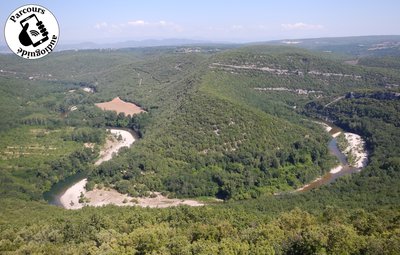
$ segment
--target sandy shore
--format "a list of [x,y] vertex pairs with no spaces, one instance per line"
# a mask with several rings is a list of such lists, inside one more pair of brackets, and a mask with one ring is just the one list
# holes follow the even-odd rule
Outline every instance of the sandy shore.
[[339,172],[344,168],[342,167],[344,166],[341,165],[337,166],[333,168],[329,171],[329,173],[334,174]]
[[323,122],[317,121],[312,121],[315,123],[322,125],[326,131],[327,132],[329,133],[332,129],[332,127],[327,124]]
[[[110,160],[114,154],[118,153],[119,149],[123,147],[129,147],[135,142],[135,138],[133,136],[130,132],[124,130],[114,129],[108,129],[112,135],[107,139],[106,144],[100,153],[100,157],[95,163],[95,165],[100,165],[102,162]],[[87,182],[87,179],[83,179],[73,185],[65,191],[63,195],[60,196],[60,201],[64,208],[69,209],[78,209],[83,207],[83,205],[79,203],[79,197],[81,193],[86,194],[85,186]],[[118,140],[118,136],[122,136],[120,140]]]
[[[344,134],[347,141],[349,145],[342,153],[348,157],[349,153],[351,154],[354,159],[354,163],[352,166],[357,168],[360,170],[366,166],[368,162],[368,154],[365,148],[365,141],[358,135],[353,133],[345,132]],[[319,177],[311,182],[295,190],[298,191],[302,191],[314,184],[320,181],[323,177]],[[344,169],[344,165],[339,165],[332,168],[329,172],[329,174],[334,174],[338,173]],[[333,129],[328,124],[317,121],[313,121],[321,125],[322,125],[327,132],[329,132]],[[341,134],[340,131],[330,135],[335,138]]]
[[[132,197],[126,194],[122,194],[115,190],[116,189],[108,188],[98,189],[96,188],[91,191],[86,191],[85,186],[87,182],[87,179],[83,179],[72,186],[61,196],[60,201],[65,209],[80,209],[85,206],[92,206],[97,207],[111,204],[119,206],[137,206],[155,208],[163,208],[182,205],[197,206],[203,206],[204,204],[194,200],[182,199],[171,199],[164,196],[157,192],[154,192],[155,197]],[[87,201],[83,203],[79,203],[79,198],[82,193]]]
[[136,197],[132,197],[125,194],[122,194],[113,189],[95,189],[84,194],[90,201],[84,205],[95,206],[102,206],[112,204],[119,206],[137,206],[155,208],[163,208],[182,205],[197,206],[201,206],[205,205],[195,200],[179,199],[170,199],[164,196],[157,192],[153,192],[155,197],[142,197],[144,198]]
[[345,132],[344,134],[349,146],[342,152],[347,155],[350,153],[354,160],[354,163],[351,165],[357,168],[363,168],[367,165],[368,161],[368,154],[365,148],[365,141],[358,135],[353,133]]
[[[122,194],[112,188],[102,189],[95,189],[91,191],[86,191],[85,186],[87,182],[87,179],[83,179],[68,188],[60,198],[60,201],[64,208],[69,209],[79,209],[85,206],[102,206],[110,204],[121,206],[136,206],[156,208],[162,208],[181,205],[198,206],[203,206],[204,204],[194,200],[170,199],[156,192],[154,193],[154,197],[137,198]],[[103,162],[110,160],[122,147],[130,147],[135,141],[133,136],[129,131],[114,129],[110,129],[112,136],[108,138],[106,144],[102,150],[99,158],[95,163],[95,165],[99,165]],[[84,203],[79,203],[79,199],[82,193],[86,200]],[[118,139],[119,135],[123,139]]]
[[[319,177],[315,179],[311,182],[297,189],[296,188],[296,192],[302,191],[309,187],[309,186],[313,185],[318,182],[322,180],[323,178],[324,177]],[[343,167],[344,166],[341,165],[337,166],[333,168],[328,172],[331,174],[335,174],[341,171],[342,171]]]
[[[349,145],[344,151],[341,152],[345,154],[346,155],[351,154],[354,159],[354,164],[351,165],[354,167],[359,168],[363,168],[367,165],[368,161],[368,154],[365,147],[365,142],[362,138],[362,137],[356,134],[348,132],[344,132],[345,137]],[[332,127],[327,124],[323,122],[318,121],[314,121],[314,122],[323,126],[325,130],[329,133],[332,129]],[[342,168],[339,166],[336,167],[330,170],[330,173],[335,173],[340,172]],[[333,134],[330,135],[335,138],[339,136],[342,132],[341,133],[340,131]]]
[[[113,129],[109,129],[112,135],[108,140],[107,138],[106,144],[100,153],[100,157],[95,163],[95,165],[100,165],[102,162],[110,160],[112,158],[113,154],[118,152],[120,148],[125,147],[130,147],[135,141],[135,139],[131,133],[127,131],[123,130]],[[118,139],[119,135],[123,139],[119,140]]]
[[86,192],[85,187],[87,180],[88,179],[84,179],[76,183],[68,189],[65,192],[60,198],[60,201],[64,208],[69,209],[78,209],[82,207],[82,204],[79,203],[79,197],[81,193],[85,193]]
[[322,178],[323,177],[319,177],[317,178],[311,182],[295,190],[297,192],[303,191],[304,190],[315,183],[319,182]]

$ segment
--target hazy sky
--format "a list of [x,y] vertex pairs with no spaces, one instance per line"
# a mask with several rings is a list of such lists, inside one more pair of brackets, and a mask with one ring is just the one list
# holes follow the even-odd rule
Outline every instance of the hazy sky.
[[[241,0],[157,0],[126,1],[118,0],[108,1],[102,0],[92,1],[76,0],[66,1],[56,0],[50,1],[14,0],[10,1],[0,0],[0,19],[3,30],[6,19],[12,11],[24,4],[36,3],[50,9],[58,20],[60,27],[60,43],[81,42],[111,42],[131,40],[174,38],[200,39],[216,41],[235,41],[240,42],[263,41],[275,39],[367,35],[400,34],[400,0],[272,0]],[[3,35],[0,43],[4,43]]]

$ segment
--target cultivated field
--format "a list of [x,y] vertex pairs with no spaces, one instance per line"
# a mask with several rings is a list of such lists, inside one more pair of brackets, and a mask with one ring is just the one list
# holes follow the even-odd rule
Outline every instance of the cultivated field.
[[129,103],[122,100],[118,97],[117,97],[112,100],[108,102],[100,103],[95,104],[95,105],[103,110],[117,111],[115,112],[119,113],[123,112],[126,115],[132,115],[137,114],[143,112],[145,112],[142,108],[132,103]]

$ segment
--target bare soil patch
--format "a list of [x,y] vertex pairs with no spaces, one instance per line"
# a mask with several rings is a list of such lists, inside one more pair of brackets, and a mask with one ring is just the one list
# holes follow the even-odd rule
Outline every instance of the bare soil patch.
[[138,114],[142,112],[145,112],[142,108],[132,103],[129,103],[122,100],[118,97],[117,97],[112,100],[108,102],[99,103],[95,104],[95,105],[103,110],[106,110],[115,111],[118,113],[124,113],[125,115],[129,115],[134,116],[132,115]]
[[144,198],[136,197],[132,197],[125,194],[122,194],[113,189],[107,188],[109,189],[95,189],[91,191],[86,192],[85,196],[90,202],[82,205],[97,206],[102,206],[112,204],[119,206],[135,206],[155,208],[163,208],[177,206],[182,205],[197,206],[201,206],[205,205],[195,200],[179,199],[171,199],[164,196],[157,192],[154,192],[154,197],[142,197]]
[[[69,209],[80,209],[85,206],[92,206],[96,207],[110,205],[110,204],[118,206],[135,206],[155,208],[163,208],[183,205],[194,206],[203,206],[204,204],[196,200],[182,199],[173,199],[165,197],[158,192],[154,192],[152,197],[132,197],[126,194],[122,194],[112,188],[104,188],[100,189],[96,188],[90,191],[86,191],[85,186],[87,182],[87,179],[83,179],[68,189],[63,195],[60,200],[64,208]],[[84,198],[84,202],[79,201],[80,197]]]

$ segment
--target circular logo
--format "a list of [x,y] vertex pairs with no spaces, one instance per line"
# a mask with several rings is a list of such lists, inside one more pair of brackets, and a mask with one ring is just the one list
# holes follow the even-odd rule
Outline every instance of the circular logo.
[[8,18],[5,25],[5,38],[9,47],[14,53],[23,58],[30,59],[37,59],[45,56],[54,50],[59,38],[59,28],[58,23],[54,15],[47,9],[41,6],[32,4],[23,6],[15,10]]

